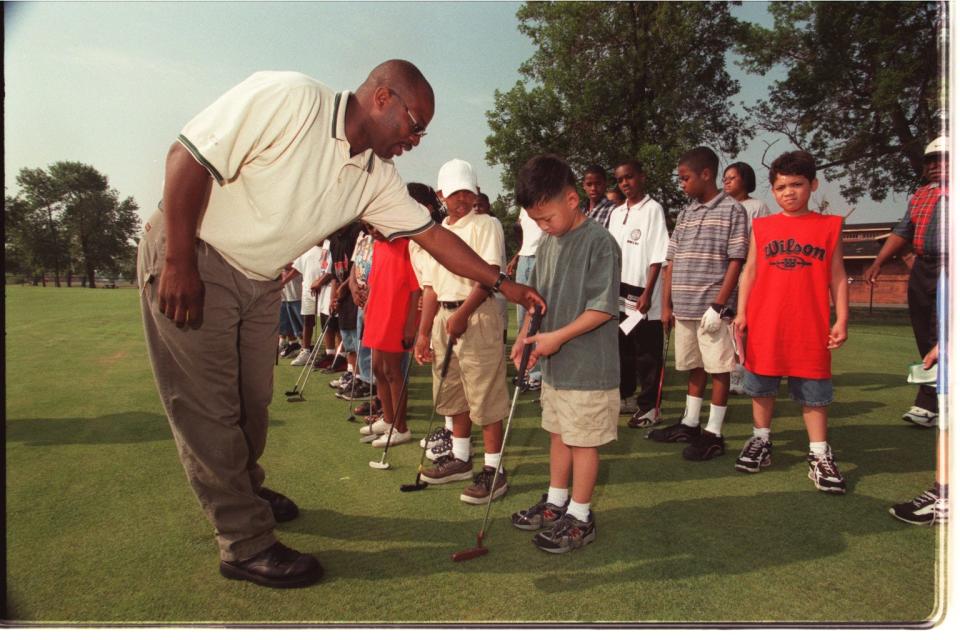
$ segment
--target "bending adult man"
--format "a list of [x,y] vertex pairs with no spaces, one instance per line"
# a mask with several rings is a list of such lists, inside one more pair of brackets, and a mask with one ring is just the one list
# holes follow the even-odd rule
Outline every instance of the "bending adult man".
[[390,60],[376,67],[356,92],[335,92],[311,78],[292,72],[257,72],[222,96],[186,125],[167,156],[162,208],[152,216],[138,251],[138,274],[146,340],[159,392],[188,478],[217,535],[223,576],[273,587],[303,587],[320,579],[323,571],[315,557],[292,550],[275,540],[274,523],[296,517],[298,509],[291,499],[263,487],[265,473],[257,462],[265,448],[276,341],[281,269],[286,263],[337,229],[361,217],[390,238],[410,236],[449,270],[478,282],[527,307],[544,303],[535,291],[508,281],[451,233],[434,224],[426,210],[410,198],[390,158],[415,147],[435,113],[433,90],[418,69],[408,61]]

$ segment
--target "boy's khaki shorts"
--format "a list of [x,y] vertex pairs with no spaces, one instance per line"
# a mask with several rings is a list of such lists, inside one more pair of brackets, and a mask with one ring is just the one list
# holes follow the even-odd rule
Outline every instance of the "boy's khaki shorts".
[[676,319],[675,324],[675,345],[676,371],[687,371],[700,368],[711,374],[732,372],[736,365],[736,358],[734,344],[730,329],[729,322],[725,322],[718,332],[710,334],[700,328],[700,320],[684,320]]
[[618,387],[608,390],[578,390],[556,389],[544,381],[541,388],[542,428],[548,432],[558,434],[565,445],[576,447],[597,447],[617,439],[617,428],[619,417],[620,399]]
[[506,365],[503,338],[503,323],[497,303],[489,297],[469,318],[467,330],[455,344],[448,372],[439,396],[441,367],[448,339],[445,328],[446,321],[455,311],[440,307],[434,320],[431,344],[433,351],[433,395],[437,413],[444,416],[453,416],[468,412],[472,422],[480,426],[491,424],[504,419],[510,411],[506,380]]

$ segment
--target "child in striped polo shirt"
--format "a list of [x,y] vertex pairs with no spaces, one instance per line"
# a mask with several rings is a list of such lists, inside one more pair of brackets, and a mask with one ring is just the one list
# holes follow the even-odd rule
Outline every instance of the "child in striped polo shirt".
[[[646,437],[657,442],[688,442],[682,457],[694,461],[708,460],[724,453],[725,447],[722,431],[729,393],[730,375],[736,364],[735,346],[730,328],[736,300],[736,285],[748,246],[746,210],[735,199],[716,187],[720,159],[710,148],[698,147],[681,155],[678,164],[678,176],[682,189],[693,200],[680,213],[668,246],[663,276],[661,317],[666,330],[676,327],[675,352],[677,371],[689,371],[685,412],[676,424],[649,432]],[[706,428],[700,428],[700,413],[709,373],[712,381],[711,404]]]

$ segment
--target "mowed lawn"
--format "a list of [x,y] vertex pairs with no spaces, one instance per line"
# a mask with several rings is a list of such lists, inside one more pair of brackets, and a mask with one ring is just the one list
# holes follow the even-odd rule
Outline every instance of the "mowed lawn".
[[[509,525],[509,513],[533,504],[548,485],[547,441],[532,394],[521,395],[505,460],[511,486],[506,498],[494,503],[485,557],[453,564],[450,553],[473,546],[484,510],[458,501],[463,482],[402,494],[398,486],[413,481],[420,450],[409,443],[389,452],[390,471],[369,468],[381,452],[358,442],[357,423],[346,422],[348,404],[332,397],[328,375],[314,374],[301,404],[284,401],[300,370],[283,359],[277,367],[270,439],[263,461],[269,486],[296,499],[302,516],[278,528],[283,542],[318,556],[327,570],[323,582],[303,590],[271,590],[220,578],[212,531],[187,484],[153,382],[143,342],[136,291],[6,287],[6,479],[7,620],[18,622],[64,623],[525,622],[920,622],[935,616],[941,592],[937,585],[938,529],[904,525],[887,514],[888,505],[914,496],[932,483],[936,432],[911,428],[899,418],[915,391],[905,384],[906,366],[919,358],[906,322],[852,324],[849,342],[834,357],[837,402],[831,408],[831,442],[850,489],[845,497],[818,493],[806,476],[807,443],[797,407],[782,393],[774,428],[773,466],[756,476],[734,472],[734,459],[751,428],[749,399],[734,396],[726,419],[727,455],[701,464],[681,459],[681,445],[654,444],[622,422],[618,440],[602,449],[600,479],[593,503],[598,525],[598,542],[576,553],[552,557],[532,547],[529,534]],[[430,412],[429,370],[418,366],[411,379],[411,425],[417,437],[425,433]],[[665,415],[672,423],[680,414],[686,382],[669,367],[665,391]]]

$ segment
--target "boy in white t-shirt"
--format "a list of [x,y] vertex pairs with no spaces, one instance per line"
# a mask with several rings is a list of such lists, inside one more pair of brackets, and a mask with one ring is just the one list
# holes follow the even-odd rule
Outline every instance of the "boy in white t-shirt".
[[303,323],[300,308],[302,278],[300,274],[294,270],[291,263],[285,267],[281,277],[282,288],[281,293],[280,326],[280,356],[285,358],[299,352],[301,346],[298,341],[303,329]]
[[[301,312],[304,324],[302,346],[301,350],[295,359],[290,363],[294,366],[303,366],[311,359],[313,331],[319,304],[319,296],[314,294],[311,286],[325,274],[324,261],[329,269],[329,249],[323,249],[325,241],[313,247],[293,261],[293,269],[302,275],[301,299]],[[319,344],[317,348],[322,348]]]
[[[661,422],[658,398],[660,373],[663,366],[664,333],[661,321],[661,304],[660,269],[665,258],[669,240],[662,206],[645,192],[645,174],[639,162],[631,160],[620,163],[615,170],[615,177],[619,188],[626,198],[625,202],[610,213],[608,229],[621,249],[622,257],[620,281],[620,321],[626,320],[626,311],[643,313],[645,317],[627,335],[620,329],[619,336],[621,414],[633,413],[627,425],[634,428],[648,428]],[[634,403],[633,395],[640,380],[640,390]]]

